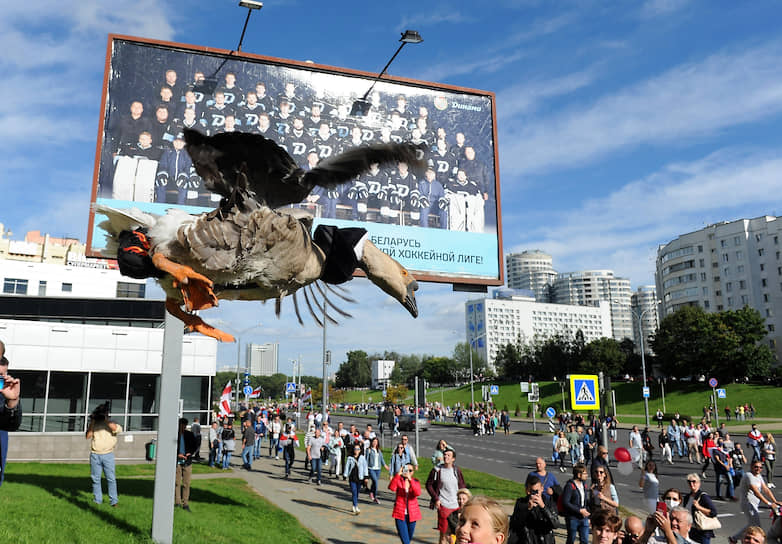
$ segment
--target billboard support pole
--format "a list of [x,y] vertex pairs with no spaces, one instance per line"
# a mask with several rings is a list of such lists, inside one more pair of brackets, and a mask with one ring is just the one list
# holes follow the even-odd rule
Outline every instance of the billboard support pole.
[[162,359],[159,405],[158,428],[151,539],[158,544],[171,544],[173,536],[174,498],[172,492],[175,482],[178,424],[177,417],[181,386],[181,363],[182,355],[183,323],[166,311]]

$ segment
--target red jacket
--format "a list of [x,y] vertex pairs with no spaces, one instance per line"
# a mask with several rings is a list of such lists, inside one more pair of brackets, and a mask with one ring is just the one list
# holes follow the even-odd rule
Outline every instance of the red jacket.
[[418,503],[417,498],[421,493],[421,485],[419,480],[415,478],[410,479],[410,488],[406,491],[402,479],[401,474],[397,474],[391,480],[388,488],[396,493],[395,503],[393,508],[392,517],[395,519],[405,520],[405,508],[409,516],[409,521],[414,522],[422,518]]

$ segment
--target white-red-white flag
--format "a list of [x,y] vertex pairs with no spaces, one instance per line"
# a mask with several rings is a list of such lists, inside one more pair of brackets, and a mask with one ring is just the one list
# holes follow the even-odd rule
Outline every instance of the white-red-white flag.
[[303,394],[301,398],[301,402],[304,403],[310,401],[310,400],[312,396],[312,391],[311,389],[307,389],[307,391]]
[[220,407],[220,411],[219,415],[222,416],[231,415],[230,401],[231,403],[232,390],[231,381],[229,380],[225,387],[221,396],[219,405]]
[[260,386],[256,388],[253,391],[249,396],[249,398],[259,398],[261,395],[262,391],[262,387]]

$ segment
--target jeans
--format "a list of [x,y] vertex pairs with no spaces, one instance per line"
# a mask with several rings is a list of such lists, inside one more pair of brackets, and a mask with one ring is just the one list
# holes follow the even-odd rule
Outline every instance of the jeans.
[[577,533],[580,543],[581,544],[588,544],[589,540],[589,522],[588,518],[583,519],[571,518],[567,518],[567,531],[566,544],[573,544]]
[[279,438],[270,438],[269,441],[269,455],[272,456],[278,456],[277,450],[279,442]]
[[721,470],[716,472],[716,492],[717,496],[720,496],[721,481],[726,479],[726,488],[727,497],[734,497],[734,489],[733,478],[728,473]]
[[105,474],[110,504],[113,505],[118,503],[118,496],[115,472],[115,460],[113,451],[105,454],[90,453],[90,459],[91,475],[94,498],[95,503],[101,504],[103,499],[102,491],[101,474]]
[[317,482],[321,482],[322,462],[321,457],[313,457],[310,461],[310,477],[312,477],[314,472]]
[[409,521],[409,515],[406,515],[404,520],[395,519],[396,529],[402,544],[410,544],[414,535],[416,523],[415,521]]
[[569,454],[570,452],[570,457],[571,465],[575,465],[578,461],[578,452],[577,447],[573,446],[570,449]]
[[288,450],[288,448],[284,448],[283,451],[283,457],[285,465],[285,474],[286,476],[290,474],[291,467],[293,463],[293,459]]
[[243,448],[242,453],[242,458],[243,466],[247,469],[251,469],[252,465],[253,455],[253,445],[248,445]]
[[358,501],[360,486],[360,482],[352,482],[351,480],[350,484],[352,500],[353,507],[358,507]]
[[370,469],[368,470],[371,482],[370,490],[370,494],[374,497],[377,493],[378,484],[379,476],[380,478],[381,469]]
[[263,434],[255,438],[254,447],[254,451],[253,453],[254,459],[260,459],[261,455],[261,446],[263,438]]
[[232,452],[231,450],[224,450],[223,455],[222,468],[224,469],[228,469],[230,465],[230,460]]
[[213,467],[217,461],[218,460],[220,447],[219,448],[219,444],[217,447],[211,446],[210,445],[209,453],[208,466]]

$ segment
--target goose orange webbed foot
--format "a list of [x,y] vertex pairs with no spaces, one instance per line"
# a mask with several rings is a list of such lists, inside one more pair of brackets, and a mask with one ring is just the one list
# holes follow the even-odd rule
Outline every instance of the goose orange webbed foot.
[[207,309],[218,305],[218,300],[212,289],[213,283],[210,279],[203,275],[194,271],[191,267],[176,263],[159,253],[152,255],[152,260],[155,267],[173,276],[173,286],[181,291],[187,311]]
[[220,330],[206,323],[198,316],[185,312],[176,300],[170,298],[166,300],[166,308],[169,313],[182,321],[185,325],[188,331],[194,331],[222,342],[234,342],[235,338],[231,335]]

